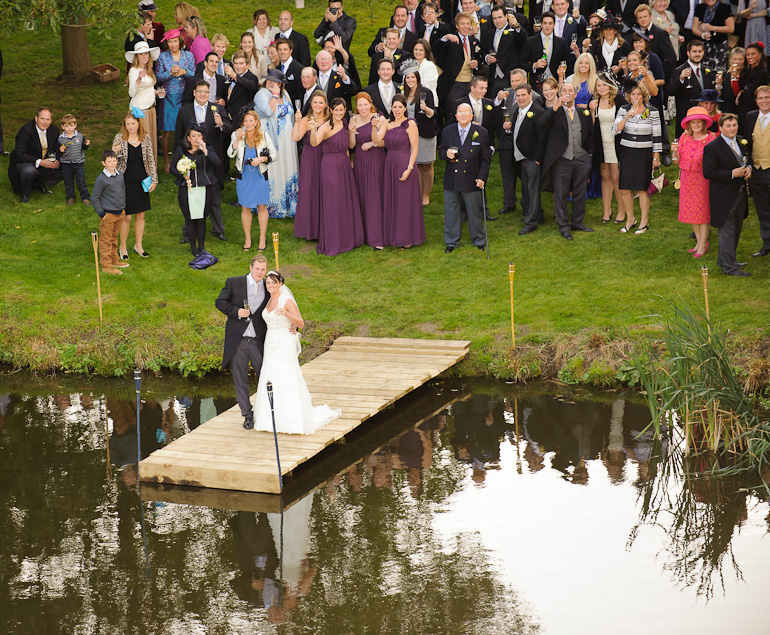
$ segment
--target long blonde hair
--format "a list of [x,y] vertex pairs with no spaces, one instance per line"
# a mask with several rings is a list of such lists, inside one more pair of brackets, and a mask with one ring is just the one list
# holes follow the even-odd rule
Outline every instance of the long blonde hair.
[[132,63],[132,68],[137,68],[141,70],[145,70],[146,75],[150,77],[155,84],[157,81],[156,76],[153,70],[153,61],[150,54],[148,52],[148,61],[146,67],[142,68],[139,61],[139,54],[135,54]]
[[258,114],[253,110],[249,110],[244,114],[243,119],[248,116],[252,116],[255,120],[255,128],[251,131],[246,131],[244,139],[246,146],[256,148],[263,141],[264,135],[261,129],[261,123]]
[[596,67],[594,59],[592,55],[588,53],[581,53],[578,57],[574,65],[574,71],[572,77],[572,83],[576,90],[576,92],[581,88],[581,82],[578,73],[578,67],[582,59],[587,59],[589,63],[589,68],[586,81],[589,94],[594,94],[595,90],[597,75]]

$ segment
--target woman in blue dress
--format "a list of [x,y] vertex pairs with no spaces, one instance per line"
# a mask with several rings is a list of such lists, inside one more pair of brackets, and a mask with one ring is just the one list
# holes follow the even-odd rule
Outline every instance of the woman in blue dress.
[[177,116],[180,109],[185,86],[185,78],[194,76],[195,70],[195,61],[192,53],[182,50],[184,39],[179,29],[174,29],[165,33],[162,41],[166,41],[168,45],[168,50],[161,52],[156,63],[156,77],[158,82],[165,91],[160,128],[162,135],[164,166],[165,171],[169,172],[170,163],[169,158],[169,151],[172,134],[175,130]]
[[245,238],[243,250],[248,252],[252,246],[251,229],[253,211],[256,207],[260,234],[258,248],[261,253],[266,247],[266,235],[269,215],[267,205],[270,199],[270,191],[268,179],[268,164],[277,159],[277,151],[269,135],[263,133],[257,113],[250,109],[243,117],[242,127],[232,133],[228,156],[236,159],[236,169],[238,174],[236,182],[238,201],[242,208],[241,217]]
[[270,199],[268,206],[269,218],[295,217],[298,194],[298,157],[296,144],[291,138],[294,121],[294,111],[289,94],[284,88],[285,76],[279,69],[268,69],[265,87],[258,91],[254,100],[255,110],[259,117],[262,128],[271,138],[279,156],[269,169]]

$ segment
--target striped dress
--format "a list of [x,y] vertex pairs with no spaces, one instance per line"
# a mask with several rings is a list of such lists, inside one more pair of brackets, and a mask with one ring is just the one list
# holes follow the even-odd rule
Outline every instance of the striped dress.
[[652,161],[654,152],[662,153],[662,131],[659,112],[648,105],[642,115],[635,115],[629,118],[622,131],[618,132],[618,125],[625,117],[631,108],[630,103],[618,109],[613,127],[613,135],[620,135],[618,160],[619,166],[619,186],[621,190],[640,191],[646,190],[652,178]]

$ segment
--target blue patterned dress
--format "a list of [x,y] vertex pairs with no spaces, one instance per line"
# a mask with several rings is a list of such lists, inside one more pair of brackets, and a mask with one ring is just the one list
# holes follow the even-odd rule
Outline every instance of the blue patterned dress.
[[268,173],[270,192],[270,201],[267,206],[270,218],[294,217],[296,213],[298,193],[298,167],[297,144],[291,140],[291,136],[294,120],[294,110],[288,93],[284,91],[282,100],[273,112],[270,107],[272,93],[264,87],[258,91],[254,100],[255,110],[259,117],[262,130],[269,134],[277,150],[277,158],[269,164]]
[[178,113],[181,107],[181,103],[185,85],[185,77],[172,77],[171,72],[172,65],[177,64],[187,71],[187,77],[192,77],[195,72],[195,63],[194,56],[189,51],[180,51],[180,60],[176,63],[169,51],[164,51],[159,55],[156,65],[156,73],[157,81],[166,90],[166,97],[161,102],[163,107],[160,119],[160,131],[174,131]]

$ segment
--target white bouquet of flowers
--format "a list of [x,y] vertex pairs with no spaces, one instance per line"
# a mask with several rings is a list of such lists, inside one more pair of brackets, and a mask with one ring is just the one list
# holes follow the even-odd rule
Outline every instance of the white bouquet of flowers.
[[183,156],[178,162],[176,166],[178,171],[183,175],[186,180],[189,188],[191,187],[190,172],[196,168],[196,163],[191,159],[187,157]]

